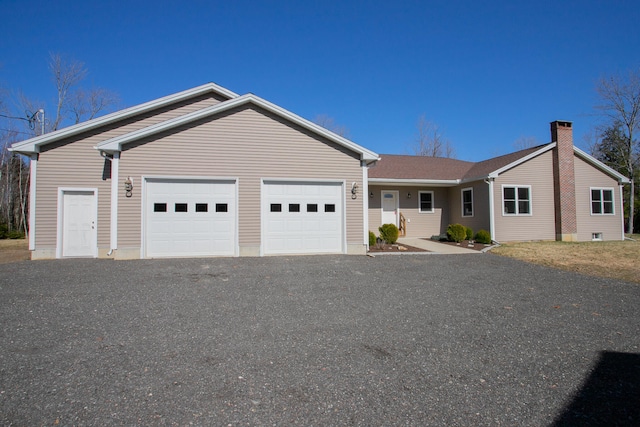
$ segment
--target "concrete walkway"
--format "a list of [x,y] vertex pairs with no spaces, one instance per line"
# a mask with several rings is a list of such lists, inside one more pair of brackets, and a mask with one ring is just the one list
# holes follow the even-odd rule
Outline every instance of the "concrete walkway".
[[426,240],[421,238],[409,238],[403,237],[398,239],[398,244],[402,244],[411,246],[429,251],[433,253],[444,254],[478,254],[482,252],[464,247],[465,246],[457,246],[449,245],[430,240]]

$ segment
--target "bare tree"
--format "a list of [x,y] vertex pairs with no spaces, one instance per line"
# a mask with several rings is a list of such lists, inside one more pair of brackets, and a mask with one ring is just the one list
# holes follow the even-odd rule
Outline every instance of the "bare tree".
[[619,124],[623,132],[620,145],[617,149],[624,162],[631,181],[630,185],[629,204],[628,233],[633,233],[634,229],[635,191],[635,179],[634,181],[636,159],[638,154],[638,145],[634,138],[634,132],[640,128],[640,70],[631,71],[626,75],[615,75],[611,77],[601,78],[597,84],[596,89],[601,101],[596,107],[608,120],[610,125]]
[[70,98],[69,103],[69,110],[73,116],[74,124],[84,121],[93,119],[99,114],[119,102],[119,97],[113,92],[103,88],[93,88],[88,90],[80,89],[76,90]]
[[112,91],[103,88],[95,87],[89,90],[78,87],[87,75],[87,70],[81,61],[64,59],[59,53],[51,53],[49,67],[51,72],[51,76],[57,92],[57,100],[55,113],[49,129],[55,132],[67,118],[67,114],[72,115],[72,121],[76,124],[82,121],[89,120],[118,103],[120,98]]
[[455,158],[455,150],[449,140],[444,137],[439,127],[433,122],[426,119],[425,115],[421,115],[416,125],[417,130],[417,134],[414,146],[413,147],[414,154],[419,156],[440,157]]
[[513,142],[513,145],[514,149],[519,150],[517,151],[535,147],[539,145],[541,145],[535,137],[531,136],[521,136]]
[[58,53],[50,53],[49,69],[51,73],[51,77],[57,91],[57,102],[54,119],[51,125],[51,130],[57,130],[64,117],[65,110],[72,90],[86,77],[87,71],[83,63],[75,60],[66,60]]
[[346,126],[337,124],[333,118],[325,114],[321,114],[316,116],[313,120],[314,123],[326,129],[343,137],[348,138],[350,133],[348,128]]

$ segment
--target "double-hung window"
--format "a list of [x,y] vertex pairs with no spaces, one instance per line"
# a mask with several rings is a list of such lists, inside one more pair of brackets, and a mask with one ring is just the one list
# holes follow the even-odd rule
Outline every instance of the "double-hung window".
[[531,186],[503,186],[503,215],[531,215]]
[[434,213],[434,195],[433,191],[419,191],[419,213]]
[[462,190],[461,196],[462,198],[462,217],[474,217],[473,208],[473,188],[466,188]]
[[609,188],[591,188],[591,215],[614,215],[614,204],[613,189]]

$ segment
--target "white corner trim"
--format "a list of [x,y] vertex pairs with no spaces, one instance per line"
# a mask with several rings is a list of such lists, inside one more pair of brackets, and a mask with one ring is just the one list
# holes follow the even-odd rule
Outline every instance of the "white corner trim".
[[362,188],[361,192],[363,215],[363,232],[364,244],[367,251],[369,250],[369,217],[368,213],[369,203],[368,175],[368,167],[367,162],[363,161],[361,162],[362,172]]
[[120,152],[114,152],[111,161],[111,199],[110,222],[110,250],[117,250],[118,246],[118,200],[119,178],[119,168]]
[[29,250],[31,251],[35,250],[36,224],[36,190],[37,172],[38,154],[35,153],[30,156],[30,185],[29,192],[30,190],[29,199],[29,233],[28,237],[29,241]]

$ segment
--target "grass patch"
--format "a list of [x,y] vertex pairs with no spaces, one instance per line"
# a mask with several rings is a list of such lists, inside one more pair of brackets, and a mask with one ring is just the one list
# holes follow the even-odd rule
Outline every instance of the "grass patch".
[[530,242],[508,243],[492,249],[491,253],[509,257],[533,263],[594,276],[618,279],[636,283],[640,283],[640,235],[632,235],[633,241],[582,242],[578,243],[572,242]]

